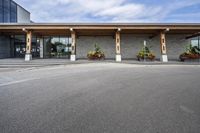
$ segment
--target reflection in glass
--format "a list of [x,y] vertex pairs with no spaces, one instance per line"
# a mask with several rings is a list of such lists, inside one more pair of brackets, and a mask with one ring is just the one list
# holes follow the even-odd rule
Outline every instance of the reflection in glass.
[[15,56],[16,57],[23,58],[25,55],[26,51],[25,46],[26,48],[26,43],[25,39],[26,41],[26,36],[24,35],[15,35],[14,38],[15,54],[14,52]]
[[39,39],[35,36],[33,36],[32,39],[32,45],[31,50],[33,58],[34,57],[39,57],[40,55],[40,44],[37,40]]
[[4,4],[3,11],[4,11],[3,13],[4,17],[3,15],[4,22],[10,22],[10,0],[4,0]]
[[0,0],[0,23],[3,23],[3,0]]
[[193,47],[196,46],[198,47],[198,43],[199,43],[198,37],[196,37],[191,40],[191,44]]
[[[15,56],[15,57],[24,58],[26,53],[26,36],[24,35],[15,35],[14,38],[14,45],[15,51],[14,49],[15,53],[14,52]],[[34,36],[32,38],[32,48],[31,46],[32,56],[35,57],[39,57],[40,53],[40,46],[39,42],[35,41],[38,39]]]
[[9,22],[16,23],[17,21],[17,5],[14,1],[10,0],[0,0],[0,23],[11,23]]
[[44,56],[47,58],[69,58],[70,54],[71,54],[71,50],[70,49],[71,45],[69,45],[69,37],[44,37]]
[[11,2],[11,9],[10,16],[11,14],[10,22],[17,22],[17,4],[13,2]]

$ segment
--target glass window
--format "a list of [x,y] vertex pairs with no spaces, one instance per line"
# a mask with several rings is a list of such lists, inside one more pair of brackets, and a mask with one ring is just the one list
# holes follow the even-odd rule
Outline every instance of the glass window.
[[67,45],[68,42],[66,37],[60,37],[60,43]]
[[46,58],[50,58],[51,56],[51,45],[52,47],[51,41],[51,37],[44,37],[44,57]]
[[26,51],[26,44],[25,40],[26,42],[25,37],[27,36],[23,35],[15,35],[14,38],[14,47],[15,51],[14,49],[15,53],[14,52],[15,56],[15,57],[19,57],[22,58],[23,57],[24,58]]
[[4,18],[4,22],[10,22],[10,0],[4,0],[3,3],[4,1],[3,6],[4,4],[3,10],[4,14],[3,18],[4,16],[3,20]]
[[11,18],[10,22],[15,22],[16,24],[17,20],[17,4],[13,2],[11,2]]
[[60,37],[60,43],[63,44],[63,50],[64,52],[68,52],[69,51],[68,46],[68,37]]
[[31,46],[32,56],[35,57],[39,57],[40,53],[40,44],[36,41],[38,40],[36,36],[32,36],[32,48]]
[[32,36],[32,43],[36,43],[37,41],[37,40],[36,36]]
[[24,35],[15,35],[15,42],[24,42],[25,44],[26,40],[26,36]]
[[0,23],[3,23],[3,0],[0,0]]
[[51,42],[52,43],[60,42],[59,41],[59,37],[52,37]]
[[68,43],[69,45],[69,38],[67,37],[62,36],[60,37],[45,37],[44,40],[44,56],[47,58],[69,58],[71,53],[70,49]]
[[196,38],[191,39],[191,43],[192,47],[197,46],[198,48],[199,42],[198,37],[194,37]]

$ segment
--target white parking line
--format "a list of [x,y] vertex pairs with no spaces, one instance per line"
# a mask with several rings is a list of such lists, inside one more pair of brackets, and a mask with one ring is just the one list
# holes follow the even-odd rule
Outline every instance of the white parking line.
[[1,84],[0,83],[0,87],[4,86],[13,85],[11,84],[16,84],[28,81],[35,80],[38,78],[33,78],[31,79],[27,79],[15,81],[5,83]]

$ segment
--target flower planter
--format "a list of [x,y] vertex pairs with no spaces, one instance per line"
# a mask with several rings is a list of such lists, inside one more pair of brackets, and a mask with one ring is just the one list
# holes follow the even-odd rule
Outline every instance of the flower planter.
[[200,57],[200,49],[196,46],[189,45],[187,46],[186,47],[186,51],[179,56],[180,61],[185,62],[183,61],[187,61],[194,62],[199,61]]
[[147,57],[143,58],[141,57],[137,57],[138,61],[154,61],[155,59],[156,58],[151,58]]
[[200,57],[200,55],[198,54],[190,54],[192,53],[188,54],[184,53],[185,54],[180,55],[180,57],[179,57],[182,62],[187,61],[194,62],[199,61]]
[[155,60],[155,56],[150,50],[147,46],[146,46],[142,47],[142,49],[138,52],[137,57],[138,61],[154,61]]
[[89,60],[104,60],[105,58],[105,56],[104,55],[98,56],[93,55],[89,55],[87,56]]
[[105,59],[105,55],[104,54],[101,50],[99,46],[98,47],[96,43],[95,46],[95,50],[93,51],[89,51],[87,55],[87,58],[90,60],[104,60]]

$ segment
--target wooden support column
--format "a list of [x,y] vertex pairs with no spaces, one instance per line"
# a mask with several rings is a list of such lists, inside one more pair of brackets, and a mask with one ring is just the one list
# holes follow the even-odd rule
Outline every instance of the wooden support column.
[[25,61],[29,61],[32,60],[32,54],[31,50],[32,44],[32,32],[31,31],[27,31],[26,34],[26,50]]
[[161,62],[168,62],[167,52],[166,45],[166,41],[165,32],[161,32],[160,35],[160,45],[161,53],[161,57],[160,58]]
[[72,30],[74,29],[71,29],[71,33],[72,43],[71,47],[72,49],[70,59],[72,61],[76,61],[76,32]]
[[116,33],[116,60],[117,62],[121,62],[121,45],[120,47],[121,41],[120,35],[120,31],[119,29]]

